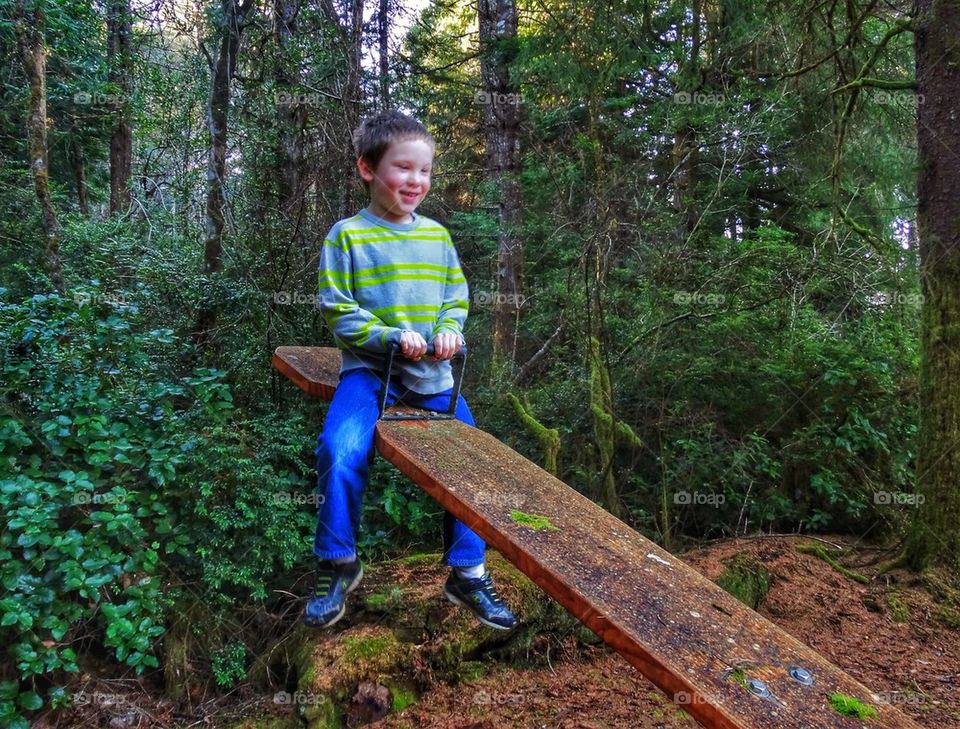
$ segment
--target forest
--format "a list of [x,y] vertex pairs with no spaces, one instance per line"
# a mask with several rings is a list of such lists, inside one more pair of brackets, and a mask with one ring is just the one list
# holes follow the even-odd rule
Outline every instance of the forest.
[[[418,210],[449,229],[470,288],[464,392],[481,427],[675,555],[716,544],[826,541],[850,548],[828,559],[866,572],[879,597],[878,615],[892,622],[901,602],[923,604],[928,636],[953,660],[935,697],[915,684],[902,712],[960,728],[960,488],[960,4],[955,0],[604,0],[0,0],[0,346],[3,377],[0,391],[0,726],[100,726],[132,726],[207,724],[232,701],[293,690],[305,670],[291,640],[310,581],[317,495],[316,444],[327,406],[301,393],[270,365],[277,346],[335,346],[317,304],[317,263],[325,232],[366,205],[352,134],[364,118],[390,108],[422,120],[437,142],[431,191]],[[366,564],[409,567],[440,549],[442,508],[379,456],[372,464],[357,544]],[[599,650],[559,609],[536,607],[522,643],[480,651],[442,648],[421,659],[453,685],[489,665],[546,667],[561,635],[583,650]],[[429,724],[433,726],[527,726],[510,712],[543,708],[534,699],[490,701],[490,724]],[[322,720],[299,705],[299,723],[222,726],[359,726],[357,710]],[[417,681],[391,690],[390,716],[395,717],[427,692]],[[98,677],[124,697],[124,713],[89,698]],[[364,598],[371,612],[400,601],[398,589]]]

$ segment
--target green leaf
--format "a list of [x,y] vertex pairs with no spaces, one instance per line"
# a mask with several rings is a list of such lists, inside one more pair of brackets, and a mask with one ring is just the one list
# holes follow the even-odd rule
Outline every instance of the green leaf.
[[28,692],[19,694],[17,698],[17,703],[26,710],[37,710],[43,706],[43,700],[36,692]]

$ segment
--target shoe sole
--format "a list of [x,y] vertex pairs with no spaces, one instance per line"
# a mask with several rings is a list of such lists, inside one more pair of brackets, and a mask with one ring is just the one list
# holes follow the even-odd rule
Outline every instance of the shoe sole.
[[345,590],[345,595],[344,604],[340,611],[330,620],[324,623],[320,623],[312,620],[304,619],[304,623],[307,627],[316,628],[326,628],[330,627],[336,623],[345,615],[346,609],[346,596],[358,586],[363,576],[363,569],[361,564],[358,573]]
[[507,631],[511,630],[516,626],[511,627],[503,626],[488,620],[473,611],[472,607],[466,602],[450,592],[445,588],[443,593],[449,601],[459,606],[464,607],[470,611],[479,621],[485,625],[494,629]]

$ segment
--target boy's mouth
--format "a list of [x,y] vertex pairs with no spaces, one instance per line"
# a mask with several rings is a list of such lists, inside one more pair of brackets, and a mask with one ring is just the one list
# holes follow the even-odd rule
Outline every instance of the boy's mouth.
[[415,201],[419,197],[419,193],[413,193],[401,192],[400,194],[403,201],[409,203]]

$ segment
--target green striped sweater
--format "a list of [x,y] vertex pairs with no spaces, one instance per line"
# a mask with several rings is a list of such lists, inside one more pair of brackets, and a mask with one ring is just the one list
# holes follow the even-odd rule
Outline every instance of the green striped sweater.
[[[461,336],[468,310],[468,287],[449,233],[443,226],[431,219],[415,214],[412,222],[405,224],[394,223],[376,216],[364,209],[355,216],[341,220],[333,226],[323,242],[319,263],[319,307],[342,353],[341,373],[362,366],[379,371],[384,365],[384,355],[390,342],[399,342],[402,329],[416,330],[430,343],[438,332],[452,332]],[[451,362],[426,359],[414,362],[399,354],[394,361],[403,385],[419,393],[435,393],[452,387]]]

